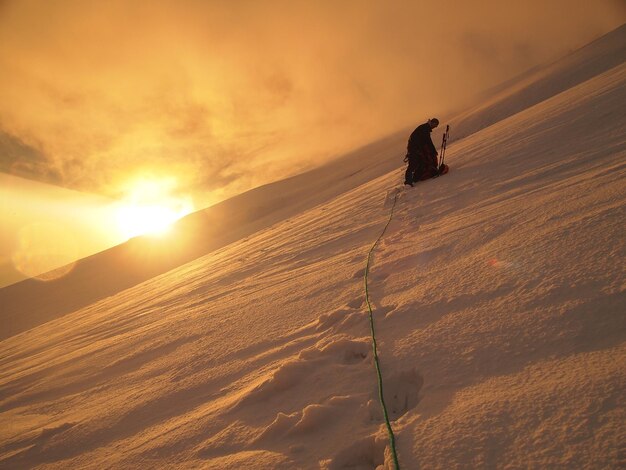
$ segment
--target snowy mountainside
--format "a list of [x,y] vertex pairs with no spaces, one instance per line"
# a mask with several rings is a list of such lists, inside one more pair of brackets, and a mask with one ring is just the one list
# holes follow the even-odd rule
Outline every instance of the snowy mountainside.
[[381,422],[363,290],[366,254],[389,217],[391,195],[399,191],[393,219],[375,254],[369,279],[385,389],[402,468],[618,468],[626,439],[626,278],[625,274],[626,130],[622,105],[626,96],[626,65],[622,63],[449,146],[447,157],[452,169],[448,175],[403,190],[400,166],[372,175],[362,184],[179,267],[64,316],[0,342],[0,468],[90,468],[391,468],[387,437]]
[[22,332],[107,297],[259,231],[291,216],[328,200],[398,166],[402,159],[406,136],[397,134],[370,144],[322,166],[290,178],[256,188],[188,216],[178,222],[170,236],[161,238],[146,236],[134,238],[125,243],[77,261],[68,274],[58,279],[43,283],[33,278],[0,289],[0,303],[6,307],[0,312],[0,318],[3,328],[0,332],[0,339]]
[[517,113],[525,109],[581,83],[626,61],[626,23],[583,47],[554,62],[538,66],[487,91],[478,99],[478,103],[453,118],[452,123],[455,136],[461,138],[469,135]]

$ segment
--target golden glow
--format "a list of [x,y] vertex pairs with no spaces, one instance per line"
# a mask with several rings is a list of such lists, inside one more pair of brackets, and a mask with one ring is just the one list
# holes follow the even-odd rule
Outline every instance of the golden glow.
[[131,184],[126,196],[117,210],[118,229],[126,239],[146,234],[153,235],[162,235],[167,233],[174,222],[193,211],[194,207],[191,198],[171,195],[176,186],[176,180],[171,178],[163,179],[143,179],[136,181]]
[[62,277],[73,269],[77,255],[77,244],[72,232],[59,224],[47,223],[36,223],[25,226],[19,231],[17,248],[13,254],[12,259],[15,268],[27,277],[32,277],[40,280],[49,281]]

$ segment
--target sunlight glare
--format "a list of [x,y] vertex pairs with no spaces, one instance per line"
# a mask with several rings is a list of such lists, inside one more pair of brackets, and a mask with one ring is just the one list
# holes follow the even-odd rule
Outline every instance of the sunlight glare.
[[118,225],[121,232],[127,239],[142,235],[165,235],[178,219],[192,212],[194,208],[190,198],[170,195],[176,187],[174,179],[164,179],[160,180],[142,180],[135,182],[117,211]]
[[20,229],[18,237],[18,246],[12,257],[14,267],[25,276],[44,281],[50,281],[65,276],[73,269],[77,255],[77,241],[71,230],[60,224],[46,223],[35,223],[24,226]]

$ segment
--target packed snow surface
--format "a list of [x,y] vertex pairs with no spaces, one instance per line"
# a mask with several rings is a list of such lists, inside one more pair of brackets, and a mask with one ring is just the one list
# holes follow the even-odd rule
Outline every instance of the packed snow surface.
[[626,66],[623,62],[460,140],[453,141],[447,151],[450,174],[407,188],[401,187],[403,138],[391,143],[385,158],[398,161],[394,171],[383,170],[361,185],[157,277],[0,342],[0,468],[245,468],[360,469],[393,468],[379,403],[363,284],[367,253],[389,217],[396,196],[393,219],[374,254],[369,280],[386,399],[402,468],[618,468],[626,458],[626,244],[624,238],[626,199]]

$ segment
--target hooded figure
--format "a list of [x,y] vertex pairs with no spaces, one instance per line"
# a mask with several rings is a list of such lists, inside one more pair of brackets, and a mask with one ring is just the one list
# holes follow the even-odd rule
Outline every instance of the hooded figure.
[[417,127],[410,136],[407,147],[407,154],[405,160],[409,163],[405,175],[405,184],[413,186],[414,182],[430,178],[438,174],[438,153],[432,141],[431,136],[432,129],[436,128],[439,124],[438,118],[433,118]]

